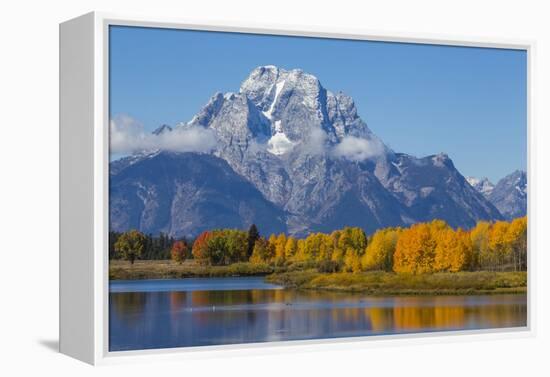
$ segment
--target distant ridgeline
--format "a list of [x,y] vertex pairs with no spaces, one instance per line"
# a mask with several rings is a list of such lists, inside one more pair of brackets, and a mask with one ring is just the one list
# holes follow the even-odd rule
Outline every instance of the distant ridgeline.
[[[219,229],[203,232],[194,241],[182,240],[177,241],[164,235],[158,238],[142,235],[143,245],[138,242],[137,247],[143,246],[136,258],[147,259],[167,259],[171,255],[174,260],[181,263],[187,258],[192,258],[202,265],[219,266],[242,262],[288,267],[293,265],[317,269],[321,272],[357,272],[378,270],[418,274],[427,273],[487,270],[492,271],[525,271],[527,267],[527,217],[520,217],[511,221],[479,222],[471,230],[454,229],[441,220],[415,224],[409,227],[391,227],[378,230],[369,236],[359,227],[348,227],[328,233],[312,233],[304,238],[297,238],[281,233],[263,237],[254,224],[248,231],[233,229]],[[117,257],[118,242],[124,234],[112,232],[110,256]],[[135,230],[127,233],[140,233]]]

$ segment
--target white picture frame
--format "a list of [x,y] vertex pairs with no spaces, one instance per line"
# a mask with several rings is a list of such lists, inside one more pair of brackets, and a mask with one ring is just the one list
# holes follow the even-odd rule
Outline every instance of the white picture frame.
[[369,347],[387,344],[419,343],[535,336],[534,295],[535,268],[532,268],[536,254],[531,241],[533,225],[528,228],[528,318],[526,328],[461,331],[332,339],[325,339],[268,343],[116,352],[109,352],[108,343],[108,176],[109,153],[108,80],[109,25],[118,25],[263,34],[445,45],[521,49],[527,51],[528,73],[528,181],[528,213],[533,220],[536,180],[533,173],[534,133],[531,115],[533,111],[532,95],[534,42],[521,40],[497,40],[485,38],[466,38],[408,33],[383,33],[341,28],[335,29],[282,25],[262,25],[221,22],[217,23],[154,17],[144,17],[93,12],[60,24],[60,352],[91,364],[102,364],[147,359],[221,356],[229,351],[233,354],[255,354],[269,352],[293,352],[294,347],[307,347],[313,349],[340,349],[352,347]]

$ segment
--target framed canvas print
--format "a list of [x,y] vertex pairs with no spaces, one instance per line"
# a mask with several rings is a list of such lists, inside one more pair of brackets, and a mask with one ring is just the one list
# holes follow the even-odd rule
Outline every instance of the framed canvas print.
[[60,25],[60,173],[61,230],[60,271],[60,347],[62,352],[93,364],[125,357],[207,350],[283,346],[352,340],[358,345],[371,340],[410,341],[419,337],[530,332],[531,248],[528,241],[530,69],[531,44],[514,42],[433,40],[415,36],[366,34],[356,31],[198,24],[90,13]]

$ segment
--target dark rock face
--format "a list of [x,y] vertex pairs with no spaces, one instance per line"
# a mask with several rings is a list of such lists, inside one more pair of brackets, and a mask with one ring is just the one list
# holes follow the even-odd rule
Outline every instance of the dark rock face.
[[527,213],[527,177],[526,172],[518,170],[503,178],[499,181],[491,192],[488,198],[498,209],[503,216],[507,219],[512,219],[518,217],[525,216]]
[[187,236],[195,236],[204,230],[229,227],[245,229],[254,222],[266,232],[286,232],[285,213],[266,200],[256,188],[233,171],[226,162],[216,157],[204,154],[160,152],[147,156],[110,176],[110,222],[112,230],[123,231],[134,228],[144,232],[156,234],[162,231],[176,237]]
[[505,219],[509,220],[527,215],[527,177],[526,172],[518,170],[499,180],[498,185],[493,185],[487,178],[479,179],[471,177],[468,180],[470,184],[495,206]]
[[289,221],[289,231],[294,234],[303,235],[313,231],[320,231],[327,232],[347,226],[358,226],[370,232],[382,227],[403,225],[406,213],[396,198],[387,191],[372,172],[370,166],[366,163],[351,163],[345,160],[328,158],[324,156],[298,156],[289,161],[287,167],[293,183],[289,198],[284,204],[285,210],[290,214]]
[[392,172],[386,180],[386,187],[399,198],[400,202],[408,208],[409,216],[416,221],[429,221],[436,218],[445,220],[450,226],[468,228],[474,226],[478,220],[494,220],[502,218],[498,210],[470,185],[458,171],[447,155],[441,154],[420,158],[416,158],[402,154],[396,154],[392,163],[398,172]]
[[[382,227],[403,225],[440,218],[455,227],[469,227],[479,220],[490,220],[503,218],[496,208],[482,195],[473,188],[455,168],[449,157],[443,154],[419,158],[394,152],[381,141],[358,115],[353,99],[342,93],[333,93],[325,89],[316,77],[300,70],[284,70],[273,66],[257,67],[242,84],[239,93],[216,93],[199,113],[187,123],[178,125],[173,129],[200,127],[213,130],[218,144],[211,154],[151,152],[111,162],[111,229],[124,230],[134,227],[152,233],[163,231],[175,235],[195,235],[202,230],[223,227],[245,228],[255,221],[263,234],[283,231],[300,236],[315,231],[327,232],[346,226],[360,226],[370,233]],[[165,138],[173,130],[167,126],[158,130]]]

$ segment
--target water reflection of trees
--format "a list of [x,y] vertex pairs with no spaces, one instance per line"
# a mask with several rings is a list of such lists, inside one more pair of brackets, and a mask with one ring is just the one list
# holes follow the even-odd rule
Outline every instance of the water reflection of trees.
[[393,312],[394,326],[396,331],[403,330],[410,330],[447,329],[464,327],[465,321],[465,311],[464,307],[450,307],[446,306],[422,307],[405,306],[393,308]]
[[317,338],[421,331],[478,328],[493,328],[525,325],[526,306],[522,299],[507,301],[502,297],[489,298],[463,297],[372,297],[348,293],[334,292],[281,290],[235,290],[231,291],[202,291],[111,294],[111,303],[115,321],[122,331],[137,342],[147,339],[154,344],[160,340],[163,345],[178,346],[184,345],[215,344]]
[[[280,290],[244,290],[242,291],[197,291],[191,293],[191,306],[196,307],[210,307],[228,305],[242,305],[242,310],[236,310],[225,314],[229,320],[245,321],[245,326],[253,326],[260,316],[267,332],[274,331],[286,336],[290,333],[297,334],[316,334],[320,337],[335,331],[354,331],[369,333],[400,332],[404,331],[458,329],[471,327],[476,328],[485,328],[511,326],[517,326],[518,318],[525,318],[525,305],[467,305],[468,298],[461,297],[406,297],[380,298],[366,297],[336,292]],[[195,314],[193,318],[206,326],[213,314],[206,309]],[[309,304],[314,306],[310,309],[303,307]],[[241,315],[246,312],[246,318]],[[260,305],[257,309],[253,305]]]
[[526,305],[514,304],[501,305],[496,302],[484,305],[468,305],[468,298],[457,298],[441,297],[429,298],[434,301],[427,306],[426,298],[410,298],[396,299],[395,306],[390,309],[370,309],[370,315],[373,325],[373,330],[381,331],[393,328],[397,332],[401,331],[466,329],[471,328],[496,328],[522,325],[521,319],[526,317]]
[[147,293],[141,292],[128,292],[126,293],[110,293],[110,304],[112,308],[120,318],[124,318],[124,321],[129,325],[137,324],[142,321],[147,299]]

